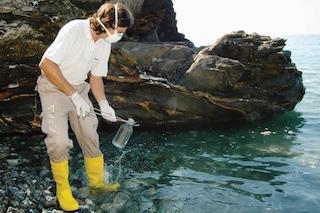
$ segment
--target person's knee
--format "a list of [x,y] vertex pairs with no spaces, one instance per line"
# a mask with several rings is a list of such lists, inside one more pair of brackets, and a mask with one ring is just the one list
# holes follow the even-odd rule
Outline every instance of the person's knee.
[[47,137],[45,140],[45,141],[47,148],[47,152],[49,156],[50,160],[52,160],[56,162],[60,162],[64,160],[68,159],[68,154],[69,150],[73,147],[73,142],[68,137],[54,136],[52,137]]
[[84,146],[83,147],[82,152],[83,150],[83,155],[86,157],[96,157],[102,155],[102,153],[99,146],[99,140],[89,140],[87,141],[86,141]]
[[82,149],[84,150],[82,150],[85,157],[96,157],[101,155],[102,154],[99,146],[99,137],[97,133],[91,135],[87,135],[86,137],[83,137],[87,140],[83,142],[84,144],[83,148]]
[[94,146],[94,145],[97,146],[98,146],[99,142],[99,136],[97,132],[95,131],[88,131],[82,134],[84,134],[84,137],[87,141],[88,142]]

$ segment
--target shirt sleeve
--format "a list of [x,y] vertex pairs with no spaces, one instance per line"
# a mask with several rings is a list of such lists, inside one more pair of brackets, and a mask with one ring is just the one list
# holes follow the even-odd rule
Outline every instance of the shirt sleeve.
[[72,43],[72,37],[71,33],[73,32],[72,28],[67,24],[61,28],[57,36],[53,42],[45,52],[43,56],[43,58],[47,58],[52,61],[59,65],[65,57],[70,49],[71,49]]
[[99,59],[99,63],[91,70],[91,74],[95,76],[106,77],[108,73],[108,65],[111,52],[111,45],[107,45],[102,51],[101,57]]

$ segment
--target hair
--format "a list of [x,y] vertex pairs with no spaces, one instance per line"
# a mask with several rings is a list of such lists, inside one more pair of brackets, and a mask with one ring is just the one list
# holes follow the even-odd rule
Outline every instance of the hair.
[[[99,18],[104,25],[108,28],[112,28],[115,29],[115,11],[114,4],[108,2],[102,5],[101,6],[90,18],[90,25],[91,27],[96,33],[98,35],[105,32],[105,31],[96,19]],[[134,20],[133,16],[130,10],[125,7],[122,3],[117,3],[118,5],[118,27],[126,27],[131,28],[133,24]]]

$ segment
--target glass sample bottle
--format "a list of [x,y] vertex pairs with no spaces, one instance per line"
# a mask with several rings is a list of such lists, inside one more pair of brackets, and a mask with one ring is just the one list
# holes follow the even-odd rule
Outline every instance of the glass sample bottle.
[[122,124],[119,128],[112,142],[114,146],[115,146],[118,148],[123,149],[126,145],[129,140],[131,135],[132,135],[133,131],[133,126],[135,122],[132,118],[129,118],[126,123]]

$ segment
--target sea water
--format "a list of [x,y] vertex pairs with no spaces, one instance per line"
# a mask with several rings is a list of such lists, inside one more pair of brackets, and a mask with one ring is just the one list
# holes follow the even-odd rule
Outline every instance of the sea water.
[[[303,73],[303,82],[306,88],[306,93],[303,100],[296,106],[295,110],[265,121],[254,122],[239,126],[233,126],[222,129],[216,128],[177,130],[169,130],[135,131],[126,147],[126,154],[111,144],[114,132],[100,132],[100,139],[101,148],[105,157],[106,169],[110,175],[110,182],[117,180],[121,183],[121,190],[116,193],[107,193],[103,195],[88,195],[87,199],[92,201],[88,208],[96,212],[197,212],[319,212],[320,206],[320,140],[320,35],[313,36],[296,36],[288,37],[286,49],[292,50],[292,60]],[[7,142],[0,142],[0,161],[4,166],[0,171],[0,178],[5,171],[12,173],[15,170],[27,172],[26,178],[47,180],[39,172],[50,168],[48,161],[39,159],[48,159],[42,139],[20,139],[15,137]],[[75,147],[72,151],[70,157],[70,180],[74,192],[74,196],[85,201],[83,197],[87,182],[83,166],[83,160],[80,148],[74,143]],[[20,177],[21,185],[25,180]],[[55,207],[46,207],[51,210]]]

